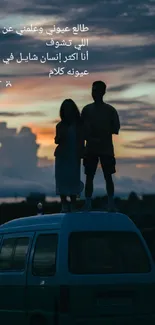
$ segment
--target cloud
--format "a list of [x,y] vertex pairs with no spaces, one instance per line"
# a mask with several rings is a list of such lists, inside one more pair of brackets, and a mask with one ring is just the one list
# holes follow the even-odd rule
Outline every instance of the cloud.
[[56,124],[60,122],[60,119],[55,119],[50,122],[48,123]]
[[0,123],[0,140],[1,144],[0,153],[0,162],[1,174],[9,173],[11,175],[29,175],[33,174],[36,170],[37,164],[37,153],[39,146],[36,142],[36,136],[32,133],[30,128],[26,127],[22,127],[18,133],[16,129],[8,129],[6,123]]
[[[144,180],[139,178],[133,178],[132,176],[128,177],[124,175],[125,176],[120,176],[120,177],[116,175],[113,175],[113,178],[115,186],[115,196],[119,196],[119,195],[123,196],[127,196],[131,191],[137,192],[139,194],[143,194],[154,193],[154,177],[148,180]],[[94,192],[93,196],[97,196],[95,195],[101,196],[106,195],[106,190],[105,181],[103,175],[102,170],[98,168],[94,181]],[[85,181],[85,176],[84,178],[82,173],[82,180]],[[83,192],[82,197],[85,196]],[[154,160],[155,162],[155,157]]]
[[[124,1],[118,3],[110,2],[100,1],[100,5],[91,3],[90,1],[89,6],[84,3],[82,7],[78,1],[67,1],[64,6],[63,1],[59,1],[59,5],[53,4],[51,5],[49,1],[39,4],[34,1],[31,3],[26,3],[25,8],[21,7],[21,13],[25,14],[25,10],[30,13],[34,12],[34,17],[37,16],[39,9],[40,15],[45,16],[45,8],[47,8],[48,15],[52,20],[54,16],[54,10],[58,10],[59,16],[55,19],[59,26],[67,24],[69,27],[74,26],[81,20],[84,19],[84,23],[89,26],[90,30],[88,34],[90,41],[89,62],[85,62],[85,66],[91,73],[99,71],[105,71],[112,68],[116,69],[123,66],[129,67],[146,63],[151,60],[154,60],[154,52],[155,46],[153,37],[154,33],[154,21],[152,21],[152,32],[143,39],[141,35],[142,33],[135,30],[135,33],[129,30],[125,32],[123,25],[124,24],[130,28],[135,24],[135,28],[139,28],[137,21],[139,16],[130,18],[118,16],[122,12],[124,7],[134,14],[136,12],[140,15],[142,8],[133,5],[131,9],[130,4]],[[41,34],[37,39],[33,34],[29,35],[20,36],[15,33],[4,35],[0,32],[1,54],[1,58],[8,56],[12,51],[16,59],[21,51],[25,57],[30,52],[34,52],[41,57],[46,51],[45,40],[47,37],[43,39]],[[25,65],[31,75],[36,75],[36,71],[32,72],[35,65],[32,66],[30,63]],[[74,19],[68,19],[68,15],[73,16],[73,9],[77,10],[74,16]],[[75,68],[77,67],[81,68],[83,65],[79,62],[75,62]],[[151,22],[150,17],[145,17],[144,21],[148,20],[149,25]],[[12,72],[13,76],[18,74],[19,67],[16,63],[17,69],[16,74]],[[42,27],[46,28],[50,24],[44,23]],[[53,55],[57,52],[56,48],[52,50]],[[68,51],[64,48],[63,52],[67,55]],[[117,31],[117,25],[120,24],[120,30]],[[141,43],[137,42],[139,38],[141,38]],[[127,47],[123,44],[129,42]],[[20,5],[15,2],[15,7]],[[113,30],[111,24],[115,24]],[[42,71],[42,75],[47,72]]]
[[150,132],[154,131],[155,117],[155,116],[151,114],[151,112],[153,109],[152,105],[148,105],[148,109],[147,107],[139,109],[129,109],[119,110],[119,114],[121,122],[121,130],[130,131],[145,131]]
[[[1,29],[7,24],[18,27],[28,24],[32,22],[37,25],[41,24],[44,28],[48,28],[55,24],[59,26],[76,26],[76,24],[83,23],[91,29],[88,33],[89,41],[89,62],[74,62],[75,69],[89,69],[90,75],[86,78],[72,78],[65,76],[48,79],[49,70],[58,65],[53,63],[41,64],[37,62],[17,64],[12,61],[9,66],[2,63],[2,58],[10,56],[11,51],[17,57],[21,51],[25,57],[29,52],[37,54],[41,58],[47,51],[45,35],[25,35],[21,37],[14,33],[4,36],[0,29],[0,41],[1,49],[0,60],[1,80],[10,79],[13,83],[13,87],[9,89],[4,87],[1,91],[1,108],[0,116],[9,120],[10,125],[16,125],[15,117],[21,117],[18,121],[18,129],[20,124],[28,125],[29,129],[22,126],[19,132],[16,128],[8,128],[5,123],[0,123],[0,141],[2,145],[0,149],[0,158],[1,192],[16,189],[21,193],[27,193],[28,189],[43,189],[48,193],[55,193],[54,176],[54,164],[49,159],[49,152],[53,153],[54,146],[53,141],[55,130],[55,125],[58,121],[58,112],[62,100],[71,95],[82,108],[88,99],[91,92],[91,85],[94,80],[101,79],[107,83],[107,92],[108,102],[117,106],[121,121],[121,131],[128,131],[126,140],[130,140],[130,131],[145,132],[154,131],[155,118],[154,113],[153,92],[150,100],[150,89],[155,81],[153,73],[155,65],[154,54],[155,47],[154,36],[154,25],[155,13],[153,1],[137,0],[107,0],[95,2],[91,0],[74,0],[52,0],[36,1],[12,0],[11,7],[8,0],[1,0]],[[154,156],[145,156],[141,158],[126,158],[121,157],[117,159],[119,165],[145,165],[149,163],[152,167],[155,162]],[[127,191],[131,186],[141,190],[140,180],[129,177],[116,179],[116,190]],[[134,149],[153,149],[154,136],[148,140],[144,139],[124,144],[124,148]],[[34,120],[28,123],[31,117],[44,117],[45,113],[41,111],[44,105],[48,112],[47,119],[40,122]],[[102,184],[100,170],[97,175],[96,188],[102,194]],[[152,180],[142,185],[151,189],[153,185]],[[50,53],[54,56],[58,50],[51,49]],[[68,56],[69,52],[65,49],[63,53]],[[142,98],[143,93],[149,97]],[[42,157],[38,158],[39,153],[42,153]],[[73,65],[68,63],[68,69]],[[121,149],[123,152],[123,146],[121,142]],[[39,148],[37,143],[42,144]]]
[[[39,192],[48,194],[52,195],[55,193],[51,191],[50,186],[52,183],[51,181],[51,184],[46,183],[47,179],[40,178],[34,177],[36,178],[21,178],[14,176],[11,177],[6,175],[5,176],[1,175],[0,176],[0,196],[3,197],[13,197],[16,195],[23,197],[24,197],[30,194],[30,192]],[[40,170],[40,175],[42,175],[42,170]],[[50,173],[49,172],[48,177],[50,177]]]
[[24,112],[6,112],[0,111],[0,116],[9,117],[14,117],[25,116],[40,117],[45,116],[47,115],[43,112],[38,111]]
[[[146,110],[146,106],[150,111],[151,108],[152,110],[154,106],[152,105],[148,102],[143,101],[138,99],[113,99],[115,100],[110,100],[110,104],[112,104],[124,106],[139,106],[137,107],[143,109],[143,106]],[[127,89],[131,86],[124,88]],[[114,87],[116,92],[117,87],[116,88]],[[121,87],[121,86],[119,86],[118,87],[118,88]],[[122,88],[123,86],[122,84],[122,86]]]
[[155,137],[150,137],[152,138],[145,138],[140,140],[136,140],[131,142],[130,143],[125,145],[126,148],[142,149],[155,149]]
[[[36,136],[33,132],[31,128],[23,127],[17,132],[16,128],[12,129],[7,127],[6,123],[0,123],[0,141],[2,145],[0,148],[0,196],[8,196],[13,195],[24,196],[28,195],[30,191],[38,191],[43,192],[47,195],[55,196],[55,170],[54,161],[50,160],[46,157],[38,158],[37,154],[39,147]],[[120,177],[114,176],[116,190],[116,194],[121,193],[127,193],[132,190],[139,192],[150,192],[154,190],[154,177],[150,180],[144,181],[130,177]],[[155,164],[155,157],[151,156],[150,157],[134,158],[117,158],[117,165],[126,164],[149,164]],[[105,195],[105,187],[104,178],[101,169],[98,168],[94,184],[95,188],[94,195]],[[40,132],[45,135],[50,131],[43,128]],[[82,174],[82,180],[85,181],[85,177],[83,171],[83,166],[81,166]]]
[[31,129],[31,130],[35,135],[36,133],[37,141],[37,142],[42,144],[43,145],[48,146],[54,143],[55,131],[55,127],[51,126],[46,125],[48,124],[41,125],[34,123],[30,123],[28,124]]
[[[13,4],[12,8],[9,8],[8,2],[3,0],[2,3],[2,10],[9,12],[9,10],[13,12],[17,11],[26,15],[44,15],[55,15],[64,16],[68,18],[70,17],[71,13],[75,12],[77,16],[83,13],[85,15],[87,11],[87,17],[86,15],[88,21],[94,21],[97,16],[99,20],[106,18],[115,22],[117,22],[117,18],[121,18],[121,23],[125,26],[130,23],[135,25],[135,21],[132,20],[137,19],[137,23],[141,23],[141,18],[145,17],[152,18],[150,15],[153,7],[151,0],[145,1],[140,1],[138,0],[135,2],[129,0],[117,1],[108,0],[108,1],[103,0],[98,2],[97,4],[90,0],[88,5],[88,0],[68,0],[64,3],[62,0],[56,1],[53,0],[52,3],[48,0],[43,2],[39,1],[26,2],[22,1],[12,0]],[[148,26],[149,30],[149,20],[143,22],[143,26]],[[93,12],[94,14],[94,20],[93,19]],[[120,26],[118,23],[118,29]],[[71,17],[73,20],[73,16]]]
[[120,92],[128,89],[132,86],[130,84],[126,84],[124,85],[120,85],[112,87],[111,87],[107,90],[110,92]]
[[141,165],[144,164],[154,165],[155,163],[155,156],[151,155],[153,156],[146,155],[148,156],[136,157],[117,157],[117,159],[116,159],[118,164],[121,165],[141,164]]
[[51,167],[52,167],[53,163],[54,165],[54,160],[53,159],[49,159],[49,158],[45,156],[43,157],[39,157],[38,162],[38,167],[48,167],[46,166]]
[[31,128],[26,127],[22,127],[18,132],[14,127],[14,129],[8,128],[6,123],[0,123],[0,141],[1,145],[0,150],[0,196],[7,195],[12,195],[16,192],[20,195],[27,195],[31,191],[42,191],[47,193],[51,193],[51,187],[54,193],[54,174],[54,168],[53,164],[48,164],[47,167],[38,167],[38,159],[37,152],[38,154],[39,145],[36,141],[36,135],[32,132]]
[[128,193],[132,191],[136,192],[139,194],[145,194],[154,193],[154,182],[151,180],[145,181],[147,180],[137,179],[133,179],[130,177],[126,177],[125,176],[118,178],[116,176],[115,181],[116,191],[123,193],[123,188],[125,192]]
[[134,2],[129,0],[117,1],[107,1],[103,0],[96,3],[94,1],[90,0],[88,5],[88,0],[79,0],[81,1],[73,0],[68,0],[64,3],[62,0],[52,1],[52,3],[48,0],[43,2],[33,1],[29,1],[25,2],[21,0],[20,2],[16,0],[12,0],[12,7],[9,6],[9,2],[3,0],[1,6],[1,13],[12,13],[21,15],[25,16],[48,17],[51,15],[51,17],[56,17],[58,21],[64,23],[65,20],[70,24],[74,24],[79,23],[79,19],[83,19],[83,21],[91,27],[91,30],[103,29],[108,30],[116,34],[151,33],[154,33],[154,14],[155,16],[154,5],[151,0],[145,1],[140,1],[138,0]]

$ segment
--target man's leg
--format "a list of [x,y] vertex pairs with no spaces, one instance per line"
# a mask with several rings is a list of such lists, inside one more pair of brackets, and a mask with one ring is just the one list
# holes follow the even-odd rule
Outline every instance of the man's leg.
[[71,207],[70,211],[72,212],[76,211],[76,200],[77,196],[76,195],[72,195],[70,196],[71,202],[70,209]]
[[100,158],[102,169],[103,171],[106,184],[106,188],[108,199],[108,210],[111,211],[115,211],[114,193],[114,183],[112,178],[112,174],[116,172],[115,168],[116,160],[115,162],[115,157],[103,156],[100,157]]
[[93,186],[93,181],[94,177],[89,175],[86,175],[85,191],[85,203],[84,210],[89,211],[93,210],[92,209],[92,202]]
[[85,191],[85,197],[87,198],[91,198],[93,193],[93,184],[94,176],[90,175],[86,175]]
[[112,175],[108,173],[104,173],[105,183],[106,181],[106,187],[108,198],[108,209],[111,210],[115,209],[114,196],[114,183],[112,177]]
[[64,213],[68,212],[68,204],[67,197],[64,195],[60,195],[62,208],[61,207],[61,212]]
[[106,182],[106,188],[108,197],[114,197],[114,183],[112,177],[112,175],[108,173],[104,173],[104,177]]
[[92,209],[91,200],[93,192],[93,185],[94,175],[95,175],[98,163],[98,157],[94,155],[87,155],[84,159],[84,164],[86,177],[85,190],[85,197],[86,199],[84,209],[88,211],[90,211]]

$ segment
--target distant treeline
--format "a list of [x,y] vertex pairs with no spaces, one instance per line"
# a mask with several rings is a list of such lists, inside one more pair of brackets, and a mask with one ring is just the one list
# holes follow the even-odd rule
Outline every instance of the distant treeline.
[[[115,198],[116,206],[119,212],[127,214],[137,225],[137,226],[141,228],[148,227],[155,227],[155,195],[144,195],[141,200],[135,192],[131,192],[127,200],[117,197]],[[35,215],[39,212],[37,206],[38,203],[41,202],[43,206],[43,213],[46,214],[55,213],[59,213],[61,209],[60,203],[56,201],[54,202],[46,202],[46,198],[45,195],[30,195],[25,202],[19,203],[2,203],[0,206],[0,224],[2,224],[13,219],[22,217],[26,217]],[[93,210],[106,210],[107,198],[106,196],[100,197],[95,198],[92,203]],[[81,211],[84,204],[84,200],[77,200],[77,210]]]
[[[119,212],[127,214],[133,221],[138,227],[142,233],[146,241],[155,261],[155,195],[144,195],[141,199],[135,194],[137,193],[131,192],[127,200],[119,198],[120,197],[115,198],[117,208]],[[27,200],[21,203],[4,203],[0,205],[0,225],[14,219],[24,217],[29,217],[38,214],[39,211],[37,207],[38,203],[41,202],[43,209],[42,214],[48,214],[59,213],[61,209],[61,204],[56,201],[50,203],[46,201],[45,195],[30,195]],[[98,197],[93,200],[92,204],[93,210],[102,210],[106,211],[107,197]],[[77,200],[77,210],[81,211],[84,204],[84,200]]]

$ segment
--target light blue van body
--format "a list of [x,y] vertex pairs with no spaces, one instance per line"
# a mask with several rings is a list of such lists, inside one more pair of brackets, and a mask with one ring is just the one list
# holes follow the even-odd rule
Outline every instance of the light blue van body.
[[132,221],[125,214],[93,211],[91,212],[80,212],[63,214],[41,215],[16,219],[0,226],[0,325],[102,325],[117,324],[121,325],[138,324],[155,324],[155,265],[147,245],[140,232]]

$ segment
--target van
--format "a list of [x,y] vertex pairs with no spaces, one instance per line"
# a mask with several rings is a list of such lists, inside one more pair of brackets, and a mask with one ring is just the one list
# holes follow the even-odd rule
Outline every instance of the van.
[[154,260],[155,262],[155,228],[153,227],[149,228],[147,228],[141,229],[141,232],[149,248],[151,253]]
[[125,214],[93,211],[89,212],[64,213],[49,215],[39,215],[25,218],[21,218],[8,222],[0,227],[0,325],[104,325],[155,324],[155,265],[143,236],[132,221]]

